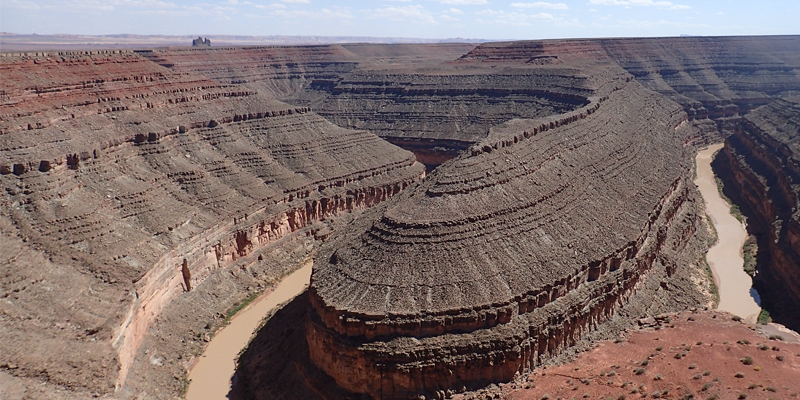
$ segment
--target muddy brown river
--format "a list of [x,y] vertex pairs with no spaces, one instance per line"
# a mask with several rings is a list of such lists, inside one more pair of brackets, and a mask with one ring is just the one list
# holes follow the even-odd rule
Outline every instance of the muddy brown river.
[[730,204],[720,197],[711,165],[712,155],[724,145],[717,144],[699,152],[696,159],[697,163],[697,177],[695,181],[705,201],[707,214],[710,216],[718,235],[718,242],[707,252],[707,260],[712,269],[719,290],[720,298],[718,309],[740,316],[750,322],[755,322],[761,309],[757,301],[757,293],[752,288],[752,279],[743,269],[742,247],[747,237],[745,226],[730,214]]
[[235,365],[234,361],[239,353],[247,344],[261,321],[270,311],[301,293],[309,284],[313,262],[308,262],[301,268],[282,280],[275,290],[260,297],[232,318],[229,324],[221,329],[209,343],[205,350],[189,373],[190,384],[186,393],[186,400],[226,400],[231,387],[231,380],[235,371]]

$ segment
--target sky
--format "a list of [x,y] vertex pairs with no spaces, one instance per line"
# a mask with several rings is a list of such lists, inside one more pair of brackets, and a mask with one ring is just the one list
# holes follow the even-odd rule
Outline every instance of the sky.
[[487,0],[388,0],[358,1],[300,0],[0,0],[0,31],[23,34],[72,34],[95,35],[117,34],[204,35],[248,35],[257,36],[280,35],[401,37],[438,39],[455,38],[487,39],[491,40],[608,37],[642,37],[690,35],[759,35],[800,33],[800,0],[769,1],[705,0],[571,0],[539,1],[523,0],[509,1]]

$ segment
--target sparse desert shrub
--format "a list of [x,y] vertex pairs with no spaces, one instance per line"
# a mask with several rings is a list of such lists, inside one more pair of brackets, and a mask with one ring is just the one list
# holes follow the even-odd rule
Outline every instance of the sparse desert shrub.
[[681,353],[676,353],[674,356],[675,359],[681,359],[682,357]]
[[644,360],[639,364],[642,366],[647,366],[649,364],[649,360]]
[[759,344],[757,348],[760,350],[765,351],[770,349],[770,346],[763,344]]
[[747,398],[747,394],[743,393],[739,393],[738,397],[736,397],[740,400],[745,400]]
[[696,341],[696,345],[700,346],[701,345],[704,343],[702,341],[698,341],[697,343]]
[[573,386],[572,390],[575,391],[576,391],[580,388],[578,387],[580,386],[577,385]]
[[759,386],[757,384],[753,383],[751,383],[748,387],[748,389],[755,389]]
[[745,374],[741,372],[737,372],[734,376],[737,378],[744,378],[745,376]]
[[661,374],[657,374],[652,378],[657,381],[662,380],[662,376]]
[[703,374],[705,376],[709,376],[711,373],[711,371],[704,371]]
[[718,400],[719,398],[716,394],[712,394],[708,396],[707,395],[706,400]]
[[738,344],[747,345],[751,344],[750,343],[750,341],[746,339],[741,339],[737,341]]
[[706,391],[712,387],[713,385],[710,383],[706,383],[701,387],[700,391]]
[[617,400],[624,400],[626,399],[626,395],[624,394],[620,394],[617,398]]
[[743,319],[742,318],[738,316],[734,316],[733,318],[732,316],[732,320],[738,322],[739,322]]
[[646,372],[645,368],[636,368],[632,371],[637,375],[641,375],[645,373]]
[[769,340],[783,341],[785,339],[780,335],[770,335],[769,338]]
[[755,366],[754,369],[756,371],[760,371],[761,369],[761,367],[759,366]]
[[592,382],[589,379],[585,378],[580,380],[582,381],[581,382],[586,385],[588,385]]
[[697,365],[693,363],[694,364],[690,364],[688,367],[688,369],[696,369],[697,367]]
[[656,351],[662,351],[663,349],[663,347],[662,346],[658,346],[657,348],[656,346]]
[[692,377],[692,378],[696,380],[702,379],[702,375],[701,374],[697,374]]
[[747,356],[739,360],[745,365],[752,365],[753,363],[753,359],[749,356]]
[[541,400],[547,400],[551,398],[552,397],[548,394],[544,394],[541,398]]
[[661,397],[661,392],[657,390],[651,394],[652,397],[657,399]]
[[785,357],[781,355],[777,355],[779,356],[776,356],[776,359],[779,361],[784,361],[785,359]]
[[616,371],[613,370],[607,373],[609,374],[606,375],[610,376],[614,376],[616,375]]
[[770,392],[776,393],[777,391],[777,389],[773,387],[769,386],[764,389]]

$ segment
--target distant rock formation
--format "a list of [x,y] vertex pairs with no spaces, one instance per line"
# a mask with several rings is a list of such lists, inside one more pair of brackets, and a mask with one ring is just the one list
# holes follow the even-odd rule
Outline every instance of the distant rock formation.
[[199,37],[195,39],[193,39],[192,44],[193,47],[211,47],[211,43],[210,39],[206,38]]

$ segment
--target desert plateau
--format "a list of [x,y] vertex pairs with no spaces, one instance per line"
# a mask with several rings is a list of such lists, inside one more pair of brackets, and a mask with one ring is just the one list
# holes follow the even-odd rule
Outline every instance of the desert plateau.
[[32,51],[5,49],[0,54],[0,386],[2,399],[573,399],[792,399],[800,387],[800,264],[800,35],[581,39],[424,43],[342,43],[303,45],[223,45],[51,50],[39,42]]

